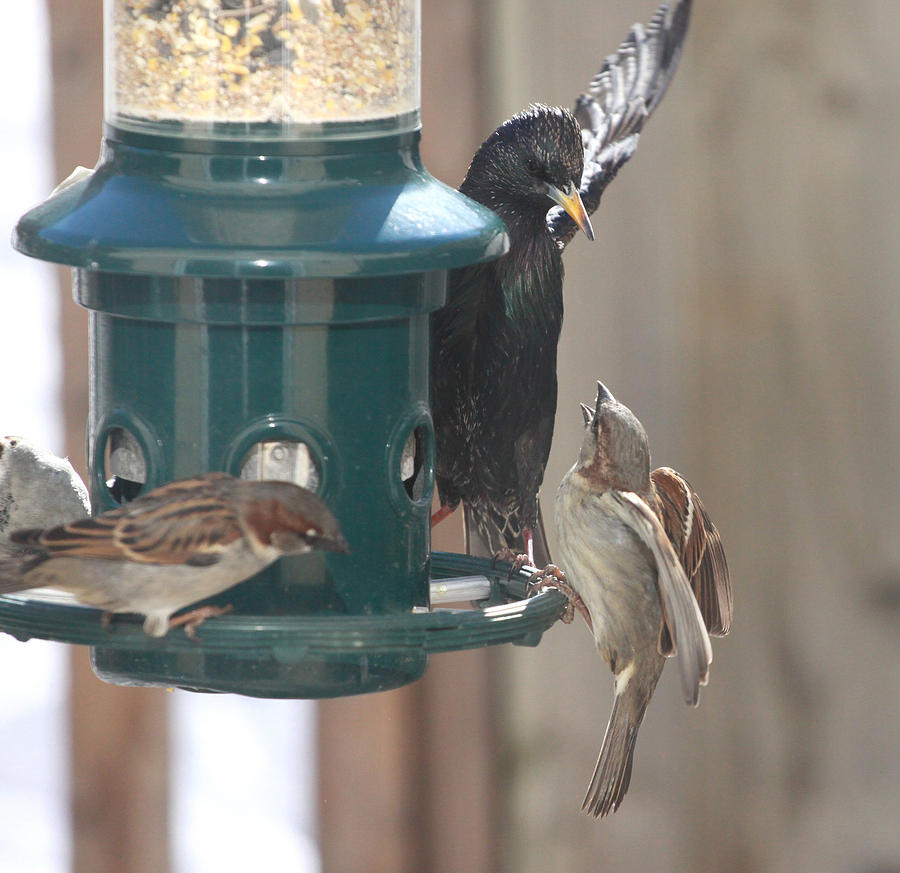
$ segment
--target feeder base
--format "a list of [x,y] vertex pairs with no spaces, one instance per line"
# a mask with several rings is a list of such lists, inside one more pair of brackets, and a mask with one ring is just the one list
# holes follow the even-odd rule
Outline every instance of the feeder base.
[[432,580],[466,577],[463,590],[490,593],[473,608],[437,608],[430,611],[388,615],[264,615],[240,612],[210,619],[198,627],[192,640],[178,627],[159,639],[144,634],[139,616],[119,616],[107,628],[98,609],[18,595],[0,596],[0,629],[21,639],[38,638],[92,646],[92,662],[99,679],[118,685],[177,687],[197,691],[234,693],[265,698],[326,698],[392,689],[422,677],[431,653],[477,648],[506,642],[536,646],[543,633],[566,612],[567,598],[552,589],[527,598],[527,583],[532,569],[523,569],[507,580],[508,566],[492,567],[490,560],[449,553],[432,553]]

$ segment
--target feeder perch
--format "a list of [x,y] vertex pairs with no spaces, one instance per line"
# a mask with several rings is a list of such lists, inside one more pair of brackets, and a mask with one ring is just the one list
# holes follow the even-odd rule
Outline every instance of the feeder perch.
[[[90,311],[91,385],[87,432],[89,483],[94,512],[101,512],[165,482],[214,469],[250,478],[283,478],[317,491],[336,513],[352,554],[291,557],[217,598],[236,612],[200,626],[195,642],[176,631],[152,640],[127,618],[104,630],[96,610],[25,596],[0,598],[0,631],[91,645],[94,669],[101,678],[119,684],[153,684],[276,697],[325,697],[398,687],[423,675],[429,653],[509,641],[533,644],[562,611],[565,601],[553,591],[505,607],[502,602],[525,595],[520,579],[505,586],[486,562],[457,555],[430,555],[429,517],[434,477],[434,439],[428,404],[428,314],[444,303],[448,269],[501,256],[509,243],[496,215],[431,177],[419,161],[419,3],[415,0],[316,5],[287,0],[254,6],[193,0],[105,0],[105,122],[99,162],[93,172],[63,186],[18,222],[12,243],[26,255],[73,267],[73,297]],[[483,610],[430,610],[430,579],[483,574],[495,604]]]

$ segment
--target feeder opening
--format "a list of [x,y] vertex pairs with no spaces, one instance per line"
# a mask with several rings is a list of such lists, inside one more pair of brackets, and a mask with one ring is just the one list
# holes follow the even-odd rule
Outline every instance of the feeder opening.
[[117,426],[110,429],[107,433],[103,454],[104,472],[104,481],[111,497],[118,504],[126,503],[137,497],[141,492],[147,480],[147,465],[143,451],[136,437],[125,428]]
[[300,441],[284,440],[261,441],[254,444],[244,457],[240,467],[240,477],[244,479],[259,480],[278,480],[292,482],[311,491],[318,490],[321,480],[319,463],[306,443]]
[[400,463],[400,477],[407,495],[411,501],[418,501],[422,499],[425,493],[426,483],[425,469],[426,447],[426,430],[424,426],[420,425],[411,432],[404,445]]

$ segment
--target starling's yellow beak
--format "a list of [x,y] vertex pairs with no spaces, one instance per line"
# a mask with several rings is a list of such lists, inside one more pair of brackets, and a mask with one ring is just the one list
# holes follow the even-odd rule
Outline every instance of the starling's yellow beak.
[[571,181],[564,192],[553,185],[547,183],[547,195],[555,202],[561,206],[590,240],[594,241],[594,235],[590,220],[577,189]]

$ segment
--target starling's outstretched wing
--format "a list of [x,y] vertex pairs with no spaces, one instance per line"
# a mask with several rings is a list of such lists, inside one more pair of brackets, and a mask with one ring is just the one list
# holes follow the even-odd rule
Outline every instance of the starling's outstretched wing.
[[[689,21],[691,0],[672,3],[662,3],[647,28],[636,23],[616,54],[608,56],[586,92],[578,97],[573,112],[581,125],[585,154],[585,164],[580,191],[586,212],[591,215],[598,207],[603,191],[634,152],[643,126],[664,95],[677,67]],[[548,227],[562,250],[579,230],[572,218],[558,206],[548,212]]]

